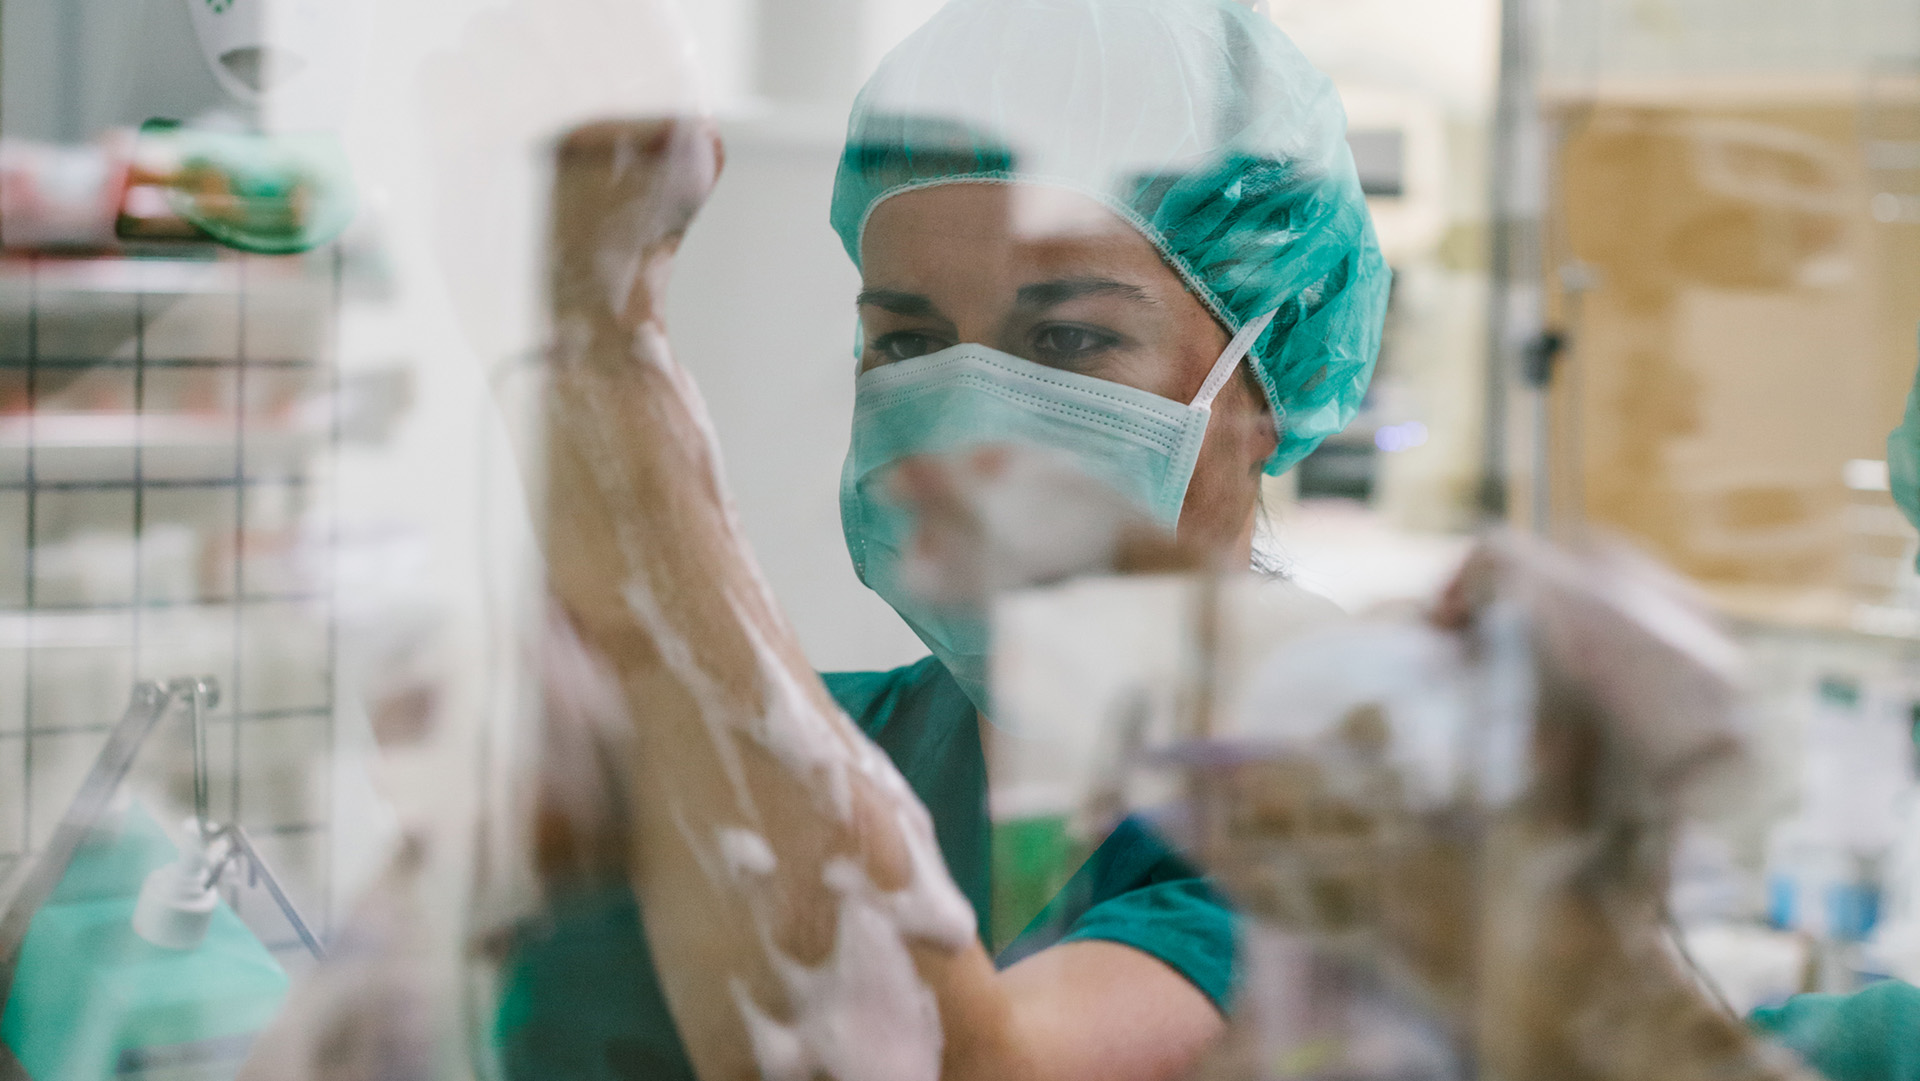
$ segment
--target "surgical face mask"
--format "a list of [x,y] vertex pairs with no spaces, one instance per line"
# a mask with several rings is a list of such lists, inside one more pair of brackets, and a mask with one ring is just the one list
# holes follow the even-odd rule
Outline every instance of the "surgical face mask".
[[986,612],[975,606],[939,603],[925,598],[901,575],[914,532],[913,515],[885,493],[889,468],[911,456],[950,454],[990,444],[1008,444],[1049,452],[1119,492],[1167,530],[1174,530],[1209,422],[1212,402],[1274,316],[1270,313],[1247,324],[1221,354],[1194,400],[1185,404],[1115,382],[1051,368],[977,344],[964,343],[939,352],[874,368],[858,375],[851,444],[842,475],[840,498],[843,527],[857,574],[901,615],[982,711],[990,715],[987,681],[989,646]]

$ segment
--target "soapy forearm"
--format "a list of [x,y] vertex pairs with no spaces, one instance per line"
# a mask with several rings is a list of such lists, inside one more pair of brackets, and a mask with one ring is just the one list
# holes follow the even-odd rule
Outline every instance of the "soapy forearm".
[[890,762],[839,711],[811,670],[752,562],[723,488],[714,440],[698,393],[668,351],[654,305],[676,234],[706,188],[698,173],[705,132],[669,125],[609,125],[574,133],[561,148],[555,191],[552,291],[554,334],[546,396],[545,535],[550,588],[581,643],[609,669],[636,735],[629,770],[633,849],[630,866],[661,977],[693,1063],[703,1078],[906,1079],[960,1076],[1006,1026],[990,965],[975,938],[973,913],[945,871],[927,814]]

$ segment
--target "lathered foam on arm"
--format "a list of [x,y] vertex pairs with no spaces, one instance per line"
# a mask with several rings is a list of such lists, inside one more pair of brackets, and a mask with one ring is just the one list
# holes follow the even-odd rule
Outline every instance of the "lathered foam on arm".
[[657,304],[677,238],[718,173],[718,140],[698,122],[608,123],[574,131],[560,144],[553,200],[551,271],[553,338],[545,401],[545,542],[550,587],[572,633],[616,694],[635,735],[628,770],[632,846],[630,869],[664,986],[693,1063],[703,1077],[928,1079],[970,1073],[961,1061],[995,1039],[1005,1013],[968,904],[946,873],[927,814],[890,762],[842,714],[810,668],[748,553],[723,484],[714,436],[695,386],[670,356]]

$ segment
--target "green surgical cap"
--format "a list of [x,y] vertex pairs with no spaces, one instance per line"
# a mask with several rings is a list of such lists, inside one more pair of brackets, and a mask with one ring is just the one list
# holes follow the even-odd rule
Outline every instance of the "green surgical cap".
[[1279,439],[1268,473],[1288,469],[1352,419],[1364,396],[1376,360],[1390,282],[1345,138],[1345,114],[1333,86],[1268,19],[1225,0],[954,0],[887,56],[855,102],[833,196],[830,219],[857,267],[864,226],[877,203],[903,191],[948,183],[1017,181],[1067,188],[1095,198],[1138,229],[1229,332],[1271,310],[1277,315],[1249,358],[1274,409]]

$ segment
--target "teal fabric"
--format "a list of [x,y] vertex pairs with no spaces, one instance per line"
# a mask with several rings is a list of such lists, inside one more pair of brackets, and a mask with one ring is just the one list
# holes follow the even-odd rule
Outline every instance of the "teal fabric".
[[1908,396],[1902,423],[1888,435],[1886,446],[1890,488],[1894,500],[1910,522],[1920,528],[1920,371],[1916,371],[1916,382]]
[[521,1081],[551,1078],[569,1081],[622,1081],[642,1079],[694,1081],[694,1075],[669,1014],[664,993],[654,973],[649,946],[640,931],[638,906],[625,884],[609,884],[556,897],[547,923],[522,929],[510,961],[495,1024],[495,1038],[505,1076]]
[[[214,910],[205,939],[197,949],[179,950],[153,945],[134,932],[133,915],[146,875],[178,858],[180,850],[138,802],[126,811],[124,827],[106,841],[94,836],[80,846],[50,898],[34,915],[16,958],[11,990],[0,1018],[0,1076],[8,1076],[5,1060],[10,1054],[35,1081],[92,1081],[128,1068],[121,1059],[184,1044],[214,1041],[209,1051],[232,1072],[247,1041],[271,1023],[286,997],[289,979],[275,958],[223,900]],[[229,1062],[218,1049],[238,1040]]]
[[[509,960],[494,1034],[503,1069],[515,1081],[692,1081],[693,1076],[652,966],[635,899],[623,884],[582,889],[556,901],[548,919],[521,931]],[[998,959],[1003,966],[1062,940],[1104,939],[1132,946],[1164,961],[1225,1009],[1232,988],[1235,918],[1216,894],[1141,824],[1127,821],[1100,846],[1062,892]],[[985,941],[991,887],[985,763],[973,706],[942,666],[932,658],[891,672],[827,674],[826,685],[845,711],[887,753],[929,809],[949,868],[976,910]]]
[[1920,1081],[1920,988],[1889,979],[1850,995],[1810,994],[1793,997],[1780,1007],[1756,1009],[1748,1021],[1755,1030],[1775,1039],[1794,1051],[1830,1081]]
[[847,714],[889,757],[929,810],[947,867],[975,910],[983,942],[989,925],[991,837],[988,814],[986,764],[973,704],[946,670],[931,656],[914,665],[888,672],[829,673],[822,676],[829,691]]
[[1237,921],[1223,896],[1157,838],[1146,824],[1132,818],[1123,821],[1029,926],[995,960],[1003,968],[1049,946],[1065,941],[1106,940],[1134,947],[1165,962],[1206,994],[1223,1013],[1231,1006]]
[[1334,87],[1269,19],[1228,0],[953,0],[887,56],[856,100],[830,209],[830,221],[857,266],[863,230],[874,207],[896,193],[946,183],[1024,182],[1074,190],[1100,202],[1139,231],[1231,332],[1269,311],[1277,316],[1255,344],[1251,364],[1274,408],[1279,444],[1266,468],[1277,475],[1348,424],[1362,402],[1377,356],[1390,282],[1347,143],[1345,113]]

